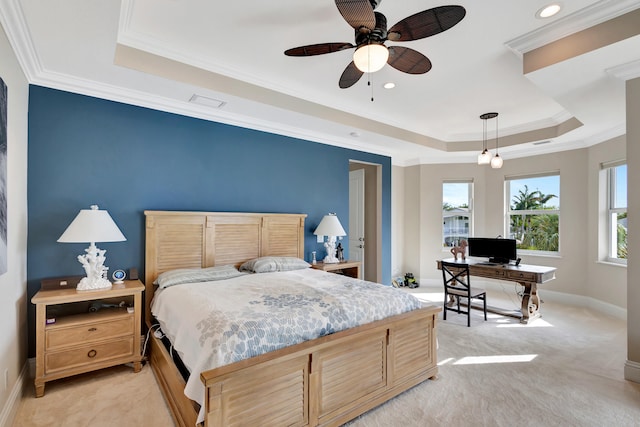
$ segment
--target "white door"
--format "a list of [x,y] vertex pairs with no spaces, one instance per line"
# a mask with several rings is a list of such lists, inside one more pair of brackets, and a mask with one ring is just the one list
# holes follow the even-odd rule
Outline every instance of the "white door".
[[364,235],[364,205],[365,191],[364,169],[349,171],[349,259],[355,261],[361,261],[362,278],[364,278],[364,252],[365,248]]

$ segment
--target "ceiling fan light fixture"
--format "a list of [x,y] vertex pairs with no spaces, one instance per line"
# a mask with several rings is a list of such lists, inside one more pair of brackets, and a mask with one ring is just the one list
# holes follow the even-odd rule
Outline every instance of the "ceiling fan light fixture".
[[361,71],[365,73],[371,73],[381,70],[386,63],[389,57],[389,51],[383,44],[366,44],[357,48],[353,56],[353,60],[356,67]]

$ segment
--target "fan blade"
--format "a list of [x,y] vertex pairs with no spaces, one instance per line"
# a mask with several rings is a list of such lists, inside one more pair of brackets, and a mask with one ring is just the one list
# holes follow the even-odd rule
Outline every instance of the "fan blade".
[[362,27],[365,27],[371,30],[375,29],[376,21],[372,5],[369,0],[334,0],[339,11],[348,24],[357,30]]
[[364,73],[358,69],[355,65],[353,60],[345,69],[340,78],[339,83],[339,87],[343,89],[348,88],[355,84],[361,77]]
[[423,74],[429,71],[433,67],[429,59],[418,51],[409,48],[398,46],[392,46],[388,48],[389,52],[389,57],[387,63],[394,68],[402,72],[410,74]]
[[411,41],[429,37],[447,30],[451,28],[461,21],[466,16],[466,9],[461,6],[452,5],[448,6],[442,6],[423,11],[406,18],[394,25],[388,32],[387,39],[393,41]]
[[356,47],[350,43],[323,43],[321,44],[317,44],[297,47],[286,50],[284,54],[288,56],[312,56],[336,52],[347,49]]

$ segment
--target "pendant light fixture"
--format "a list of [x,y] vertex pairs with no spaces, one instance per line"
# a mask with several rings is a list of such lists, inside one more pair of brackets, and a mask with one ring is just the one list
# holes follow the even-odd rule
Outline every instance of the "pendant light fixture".
[[[499,156],[498,151],[498,119],[497,121],[498,113],[496,112],[492,112],[488,113],[483,113],[480,117],[483,121],[483,150],[478,156],[478,165],[487,164],[491,164],[491,168],[501,168],[503,164],[503,159]],[[496,149],[496,154],[492,158],[490,153],[487,147],[487,120],[496,118],[496,129],[495,133]]]
[[486,113],[479,116],[483,121],[483,148],[482,152],[478,156],[478,164],[481,165],[489,164],[491,160],[491,155],[487,148],[487,120],[496,116],[498,113]]
[[496,124],[496,131],[495,135],[496,147],[496,153],[494,157],[492,158],[490,163],[492,168],[497,169],[501,168],[503,165],[503,160],[500,156],[498,152],[498,118],[497,120],[498,113],[493,113],[491,114],[495,114]]

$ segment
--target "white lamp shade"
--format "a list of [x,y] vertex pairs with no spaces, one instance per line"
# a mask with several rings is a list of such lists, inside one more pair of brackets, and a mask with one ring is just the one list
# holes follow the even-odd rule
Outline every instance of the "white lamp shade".
[[478,155],[478,164],[481,165],[489,164],[491,160],[491,155],[488,150],[484,149],[482,153]]
[[497,153],[491,160],[491,167],[497,169],[502,167],[503,165],[503,160]]
[[109,214],[106,210],[99,210],[97,205],[92,205],[90,209],[82,209],[57,241],[64,243],[82,243],[113,242],[126,241],[126,239]]
[[324,216],[320,223],[314,232],[314,235],[327,236],[346,236],[346,233],[340,222],[338,218],[335,214],[329,214]]
[[383,68],[383,67],[387,62],[389,55],[388,49],[383,44],[367,44],[360,47],[354,52],[353,59],[354,63],[359,70],[366,73],[370,73],[378,71]]

